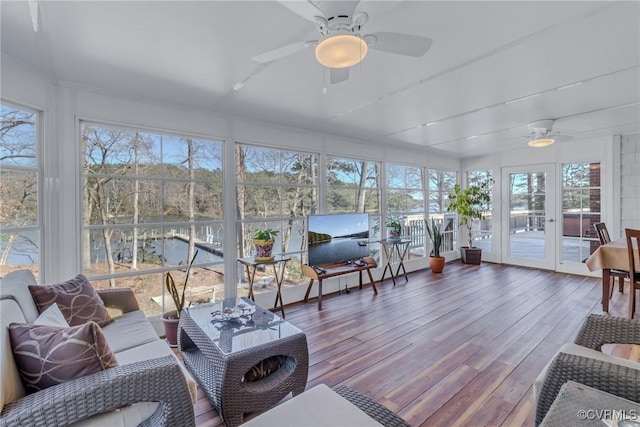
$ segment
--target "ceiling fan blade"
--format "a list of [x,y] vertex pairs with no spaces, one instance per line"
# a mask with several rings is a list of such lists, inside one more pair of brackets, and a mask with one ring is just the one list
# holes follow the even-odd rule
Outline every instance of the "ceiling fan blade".
[[299,0],[295,1],[278,1],[281,5],[287,8],[298,15],[310,21],[314,21],[314,16],[323,16],[322,12],[314,5],[310,2],[306,0],[302,1]]
[[387,32],[380,32],[364,36],[365,40],[369,36],[375,37],[375,42],[369,46],[370,48],[387,52],[415,57],[419,57],[424,55],[428,51],[432,44],[432,39],[425,37],[415,35]]
[[333,84],[341,83],[342,82],[348,80],[349,76],[349,69],[348,67],[346,68],[331,68],[330,71],[330,83]]
[[305,43],[299,42],[280,47],[257,55],[252,57],[252,60],[259,63],[267,63],[296,53],[303,50],[307,47]]
[[567,141],[573,139],[573,137],[568,135],[562,135],[558,134],[556,135],[552,135],[551,138],[552,138],[557,142],[562,142]]
[[403,1],[399,0],[391,0],[377,1],[363,0],[358,3],[356,8],[356,12],[362,11],[366,11],[370,16],[384,16],[397,6]]

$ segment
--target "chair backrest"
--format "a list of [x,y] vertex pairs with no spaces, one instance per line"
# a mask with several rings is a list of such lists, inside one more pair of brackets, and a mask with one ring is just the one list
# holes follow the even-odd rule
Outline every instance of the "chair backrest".
[[[625,233],[626,237],[629,260],[629,276],[632,286],[636,284],[639,275],[637,271],[640,266],[637,265],[636,260],[640,260],[640,230],[632,229],[625,229]],[[634,246],[633,241],[635,238],[635,248]]]
[[598,223],[594,224],[594,227],[598,236],[601,245],[603,245],[610,242],[611,240],[605,224],[604,222],[600,222],[602,223]]

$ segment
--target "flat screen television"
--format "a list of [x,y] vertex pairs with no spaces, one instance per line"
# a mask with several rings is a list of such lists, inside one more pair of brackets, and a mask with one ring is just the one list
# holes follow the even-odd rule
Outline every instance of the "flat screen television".
[[354,213],[352,214],[340,214],[308,215],[307,222],[308,262],[310,266],[319,266],[357,260],[368,255],[369,225],[369,213]]

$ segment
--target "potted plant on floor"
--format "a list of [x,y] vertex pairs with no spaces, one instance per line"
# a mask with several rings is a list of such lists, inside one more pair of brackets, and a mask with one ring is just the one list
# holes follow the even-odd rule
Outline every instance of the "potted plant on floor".
[[197,249],[187,268],[185,277],[180,289],[173,278],[170,272],[165,273],[165,286],[167,291],[171,296],[176,308],[177,309],[165,312],[162,316],[166,339],[170,346],[177,346],[177,331],[180,315],[185,303],[185,294],[189,279],[192,265],[198,254]]
[[272,255],[272,251],[274,243],[274,240],[277,235],[279,231],[268,228],[263,230],[257,230],[254,236],[254,244],[256,251],[255,261],[270,261],[274,259]]
[[428,234],[433,245],[433,248],[429,257],[429,265],[433,273],[440,273],[443,271],[445,264],[445,258],[441,256],[440,252],[442,245],[442,226],[437,224],[434,218],[431,219],[431,224],[425,219],[425,223]]
[[449,205],[447,211],[455,212],[459,215],[460,226],[466,226],[468,233],[468,246],[461,246],[461,257],[463,263],[472,264],[480,264],[481,258],[481,248],[473,247],[472,232],[473,221],[482,219],[490,201],[490,182],[486,181],[478,185],[471,185],[464,189],[461,188],[459,184],[455,184],[453,192],[449,194]]

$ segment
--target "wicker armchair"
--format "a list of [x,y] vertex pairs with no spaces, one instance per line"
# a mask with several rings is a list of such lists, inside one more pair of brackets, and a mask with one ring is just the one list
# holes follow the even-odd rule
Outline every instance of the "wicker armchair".
[[[635,402],[640,402],[640,364],[612,356],[608,356],[606,360],[565,353],[561,351],[550,364],[547,371],[537,400],[536,417],[536,425],[540,424],[560,390],[563,384],[570,380],[580,383]],[[603,344],[640,344],[640,320],[612,317],[607,317],[600,315],[589,315],[575,340],[575,344],[591,350],[601,351]]]
[[185,380],[175,359],[169,356],[136,363],[119,366],[63,383],[29,395],[4,407],[0,419],[0,426],[43,426],[68,425],[92,415],[109,411],[137,402],[160,402],[157,411],[140,425],[145,426],[182,426],[195,425],[193,408]]

